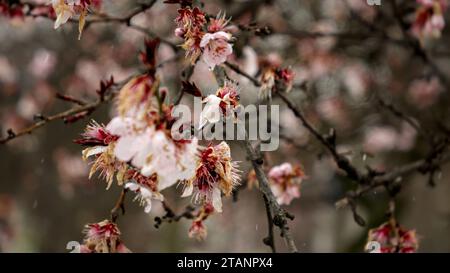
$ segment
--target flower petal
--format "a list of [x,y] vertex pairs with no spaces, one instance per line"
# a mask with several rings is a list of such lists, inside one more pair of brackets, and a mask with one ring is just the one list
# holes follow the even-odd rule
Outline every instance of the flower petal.
[[83,150],[82,153],[83,160],[86,160],[88,157],[102,153],[106,151],[108,147],[106,146],[96,146],[94,147],[90,147]]
[[186,197],[192,195],[193,191],[194,188],[193,183],[189,183],[189,184],[185,186],[183,193],[181,196],[182,197]]

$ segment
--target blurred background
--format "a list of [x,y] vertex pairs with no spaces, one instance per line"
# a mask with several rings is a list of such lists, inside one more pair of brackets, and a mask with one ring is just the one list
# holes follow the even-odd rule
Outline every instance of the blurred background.
[[[325,134],[331,128],[336,128],[338,150],[349,158],[353,164],[362,170],[367,163],[377,170],[386,170],[426,157],[429,145],[420,132],[376,103],[381,96],[421,125],[421,130],[432,133],[449,123],[449,91],[442,79],[450,75],[449,30],[445,28],[440,38],[428,41],[423,46],[443,74],[442,78],[409,47],[392,40],[404,38],[391,6],[384,0],[381,6],[368,6],[365,0],[281,0],[277,1],[229,0],[204,1],[204,9],[211,15],[223,10],[241,30],[233,34],[237,38],[230,61],[237,64],[250,75],[257,76],[262,57],[292,68],[296,73],[294,85],[307,85],[306,91],[295,88],[289,96],[303,108],[308,119]],[[56,121],[28,135],[0,146],[0,252],[68,252],[65,245],[70,241],[81,241],[83,225],[108,218],[121,190],[116,185],[105,191],[105,182],[88,178],[89,165],[81,159],[81,147],[72,142],[84,129],[90,118],[106,124],[113,114],[110,104],[103,106],[89,117],[71,124]],[[143,48],[144,34],[119,23],[97,24],[88,27],[78,42],[78,25],[67,23],[55,31],[52,19],[42,18],[0,16],[0,127],[3,137],[9,128],[17,131],[31,124],[36,114],[48,115],[70,108],[71,104],[54,98],[57,92],[88,100],[95,99],[100,80],[108,79],[112,74],[118,82],[139,70],[138,52]],[[290,226],[300,252],[363,252],[368,230],[386,221],[385,213],[388,207],[388,195],[382,190],[372,192],[361,200],[358,209],[367,222],[366,228],[356,225],[349,209],[336,209],[335,203],[356,185],[338,173],[332,159],[278,98],[274,98],[271,104],[281,104],[281,142],[279,150],[266,154],[269,166],[288,162],[302,164],[308,177],[301,185],[301,196],[286,207],[295,217]],[[164,211],[158,203],[149,215],[129,196],[126,201],[126,215],[118,220],[124,242],[133,252],[270,252],[261,240],[267,235],[267,222],[263,199],[259,191],[245,188],[240,191],[236,203],[230,198],[225,200],[223,213],[214,215],[207,221],[208,237],[203,243],[187,237],[190,221],[184,219],[175,223],[164,223],[158,230],[154,226],[154,217],[163,215]],[[420,244],[419,252],[450,252],[450,200],[449,167],[444,165],[437,178],[435,187],[428,186],[428,176],[417,174],[404,178],[402,190],[397,198],[397,219],[404,227],[418,231]],[[182,43],[174,34],[177,5],[168,5],[158,1],[152,9],[133,18],[133,22],[174,43]],[[186,64],[181,57],[176,62],[168,62],[158,72],[173,98],[180,88],[180,75]],[[191,79],[203,90],[214,92],[217,86],[214,77],[203,63],[199,62]],[[127,15],[136,5],[136,1],[103,0],[102,12],[119,16]],[[242,104],[257,102],[257,89],[246,78],[230,73],[241,85]],[[176,211],[182,211],[190,200],[179,198],[181,189],[172,188],[164,191],[166,199]],[[397,1],[406,25],[413,22],[417,5],[414,1]],[[250,167],[239,143],[231,142],[233,160],[241,161],[244,181]],[[159,48],[157,59],[160,63],[177,55],[172,48],[163,44]],[[255,35],[252,22],[271,28],[271,35]],[[284,242],[276,235],[277,249],[285,251]],[[185,96],[182,103],[192,104],[192,97]],[[311,35],[311,33],[330,33],[334,35]]]

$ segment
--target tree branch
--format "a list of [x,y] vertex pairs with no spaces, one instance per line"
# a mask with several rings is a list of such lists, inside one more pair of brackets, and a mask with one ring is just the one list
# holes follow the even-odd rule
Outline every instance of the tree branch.
[[273,229],[274,227],[273,218],[271,210],[270,205],[266,196],[264,194],[263,197],[265,205],[266,212],[268,225],[268,235],[267,237],[263,239],[263,242],[271,248],[272,252],[272,253],[276,253],[275,241]]
[[[263,158],[260,158],[248,139],[247,133],[246,135],[245,139],[243,143],[245,150],[251,161],[257,177],[259,184],[259,189],[264,195],[267,199],[268,206],[270,207],[274,214],[273,223],[281,229],[281,235],[284,239],[287,246],[290,252],[299,252],[294,241],[291,233],[287,224],[287,219],[288,214],[281,208],[276,199],[270,188],[268,179],[267,178],[262,167],[263,162]],[[288,217],[292,218],[291,216]]]
[[111,221],[115,223],[116,222],[118,217],[119,217],[119,211],[121,211],[123,216],[124,213],[125,215],[125,205],[124,205],[126,194],[128,191],[128,189],[124,188],[123,188],[117,201],[115,205],[111,211],[110,215]]
[[[12,129],[8,129],[8,135],[5,137],[0,139],[0,144],[4,144],[16,138],[26,135],[30,134],[34,131],[54,121],[59,120],[64,120],[71,123],[91,114],[96,110],[104,103],[110,101],[115,96],[112,94],[103,99],[99,98],[96,101],[88,103],[84,103],[83,105],[78,105],[72,108],[62,112],[49,116],[41,116],[40,120],[29,126],[15,133]],[[115,87],[113,88],[119,89],[129,81],[133,76],[131,76],[126,79],[118,83],[111,85],[110,88]]]

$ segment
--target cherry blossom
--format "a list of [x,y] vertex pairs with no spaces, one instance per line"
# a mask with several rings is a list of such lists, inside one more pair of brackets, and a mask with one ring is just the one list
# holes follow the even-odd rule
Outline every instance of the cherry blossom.
[[79,35],[78,39],[80,40],[86,21],[86,17],[88,13],[89,8],[94,7],[99,7],[102,1],[90,0],[52,0],[51,3],[55,13],[57,17],[54,24],[55,29],[59,28],[62,24],[65,24],[68,20],[77,15],[78,15],[79,29]]
[[103,178],[107,183],[107,189],[109,189],[112,184],[114,177],[116,177],[118,184],[122,186],[124,179],[124,174],[128,166],[123,162],[118,161],[114,155],[114,142],[107,146],[98,146],[87,148],[83,151],[83,159],[85,160],[90,157],[94,157],[89,175],[90,179],[94,173],[99,172],[99,177]]
[[268,176],[270,180],[271,185],[271,189],[277,200],[280,205],[289,205],[294,198],[300,198],[300,185],[305,176],[304,172],[300,166],[293,166],[289,163],[284,163],[274,167],[269,171]]
[[200,241],[204,240],[207,236],[207,230],[203,222],[204,221],[193,221],[188,233],[188,236],[191,238],[195,238]]
[[216,17],[217,18],[210,18],[210,21],[208,27],[208,32],[213,33],[215,33],[221,31],[230,32],[235,31],[235,27],[229,24],[231,20],[226,18],[226,14],[223,12],[219,12]]
[[199,46],[203,49],[202,59],[206,63],[210,70],[214,70],[215,66],[224,63],[229,55],[231,55],[233,51],[232,46],[229,42],[233,36],[231,34],[223,31],[219,31],[214,33],[207,33],[203,36]]
[[186,57],[193,65],[201,55],[203,60],[206,63],[210,70],[213,70],[215,66],[224,63],[229,55],[231,55],[233,51],[232,46],[230,43],[232,36],[229,32],[233,28],[227,26],[229,20],[226,19],[224,14],[220,14],[215,18],[210,19],[208,26],[207,23],[205,13],[196,7],[194,8],[186,7],[178,10],[178,16],[175,21],[177,25],[177,27],[174,32],[176,36],[185,39],[182,47],[186,52]]
[[125,184],[125,188],[130,190],[136,193],[136,195],[135,200],[139,200],[140,204],[145,207],[144,211],[146,212],[144,213],[149,213],[151,211],[152,205],[152,200],[154,200],[163,201],[164,199],[162,195],[160,193],[152,191],[152,190],[145,186],[137,183],[131,182]]
[[131,252],[123,243],[120,238],[120,232],[116,224],[108,220],[105,220],[98,223],[90,224],[86,224],[84,232],[86,235],[84,243],[81,247],[81,253],[126,253]]
[[364,143],[364,151],[373,154],[383,152],[387,152],[395,150],[406,151],[413,147],[414,145],[417,132],[413,127],[406,122],[403,122],[398,131],[398,129],[391,126],[380,126],[368,128],[366,132]]
[[390,221],[385,223],[378,227],[370,230],[368,234],[368,242],[372,242],[374,241],[379,243],[381,247],[380,250],[381,253],[415,253],[418,248],[418,242],[416,232],[415,230],[408,230]]
[[277,58],[273,59],[270,56],[261,60],[261,71],[262,69],[261,78],[261,86],[258,95],[259,99],[271,99],[272,95],[272,92],[276,91],[278,87],[286,92],[290,92],[293,86],[293,82],[295,75],[293,71],[289,68],[281,68],[280,62]]
[[[75,142],[89,147],[83,151],[83,159],[94,158],[90,176],[97,171],[106,179],[109,189],[115,176],[120,186],[126,181],[139,179],[138,185],[128,183],[126,187],[137,193],[141,203],[146,203],[146,212],[150,209],[150,199],[161,199],[157,195],[162,190],[173,185],[179,181],[191,178],[195,174],[196,156],[198,148],[198,141],[195,137],[189,140],[176,140],[172,138],[171,127],[175,121],[171,114],[172,106],[164,103],[164,97],[168,91],[159,87],[159,81],[155,74],[155,51],[159,42],[158,40],[147,40],[146,45],[146,51],[141,52],[141,59],[149,70],[147,73],[133,78],[121,88],[117,96],[116,107],[119,115],[115,117],[105,126],[93,122],[88,126],[80,139]],[[146,191],[147,185],[140,182],[147,180],[155,180],[155,187],[150,188],[151,192]],[[134,172],[131,178],[129,174],[130,171]]]
[[12,1],[4,0],[0,0],[0,14],[12,18],[17,18],[15,17],[22,18],[24,15],[24,8],[22,3],[18,2],[17,3]]
[[202,150],[201,150],[194,176],[188,180],[184,181],[184,189],[182,197],[193,196],[194,203],[211,204],[217,212],[222,212],[222,205],[221,196],[222,192],[226,196],[230,195],[234,187],[238,185],[240,178],[238,174],[237,163],[231,160],[231,155],[230,148],[226,142],[222,142],[216,146],[210,145]]
[[221,118],[221,115],[220,104],[222,101],[220,98],[215,95],[209,95],[209,96],[205,98],[202,102],[206,104],[202,111],[200,117],[199,129],[203,128],[208,122],[212,124],[219,122]]
[[86,128],[84,133],[82,133],[82,138],[74,141],[76,143],[88,146],[95,146],[99,145],[102,146],[106,146],[110,144],[112,142],[117,140],[118,136],[113,134],[102,125],[98,124],[95,120],[92,120],[91,122]]
[[262,74],[261,79],[261,83],[262,83],[259,91],[258,96],[261,99],[269,98],[269,100],[272,96],[272,92],[275,86],[275,71],[270,69],[266,69]]
[[420,6],[416,13],[416,17],[411,30],[413,35],[417,38],[423,43],[425,38],[439,38],[441,35],[441,33],[445,26],[445,21],[443,15],[448,6],[447,0],[417,0],[417,2]]
[[409,87],[408,92],[409,97],[411,102],[415,105],[420,109],[424,109],[433,105],[438,99],[443,90],[442,86],[438,78],[433,77],[430,79],[418,79],[412,82]]
[[98,171],[100,173],[100,177],[103,177],[107,183],[107,188],[109,188],[114,180],[115,175],[120,186],[123,181],[123,176],[126,169],[126,164],[117,160],[113,152],[118,138],[120,137],[112,133],[104,126],[92,121],[87,127],[81,138],[74,141],[74,142],[88,147],[82,151],[82,157],[84,161],[91,157],[95,158],[92,163],[91,170],[89,174],[90,179],[94,173]]
[[194,238],[198,240],[199,241],[206,239],[207,235],[207,229],[204,223],[204,222],[209,216],[213,214],[215,210],[213,206],[210,204],[206,203],[201,208],[192,222],[190,229],[189,227],[188,235],[190,238]]
[[239,102],[239,91],[237,85],[230,81],[226,81],[223,87],[222,87],[217,90],[215,95],[208,95],[202,102],[206,104],[202,111],[200,115],[199,129],[203,128],[208,122],[212,124],[216,123],[220,121],[222,116],[224,117],[228,117],[232,115],[234,109],[238,106]]
[[162,190],[174,184],[179,180],[190,178],[194,174],[195,164],[195,156],[198,147],[197,138],[182,143],[174,141],[170,136],[169,132],[162,130],[157,130],[153,127],[145,127],[144,123],[135,121],[134,119],[125,117],[116,117],[106,126],[110,131],[120,136],[114,148],[114,156],[123,162],[130,162],[133,167],[139,168],[142,175],[149,176],[153,174],[158,174],[158,189]]
[[125,116],[137,115],[140,112],[145,112],[150,107],[152,103],[151,97],[158,88],[159,86],[159,80],[149,73],[144,75],[138,76],[132,79],[120,90],[119,95],[117,99],[117,109],[120,115]]
[[201,53],[200,43],[204,34],[203,28],[206,22],[205,14],[200,9],[196,7],[192,9],[189,7],[178,9],[178,16],[175,20],[177,27],[175,30],[175,35],[184,39],[184,43],[182,47],[186,52],[186,58],[190,60],[191,64],[194,64],[197,60]]

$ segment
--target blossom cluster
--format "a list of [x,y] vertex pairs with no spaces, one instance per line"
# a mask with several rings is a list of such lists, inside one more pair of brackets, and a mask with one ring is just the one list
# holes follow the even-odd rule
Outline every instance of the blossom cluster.
[[148,69],[148,73],[133,78],[122,88],[117,96],[116,105],[117,114],[105,127],[94,122],[86,128],[86,132],[82,135],[82,139],[75,141],[88,147],[82,152],[85,159],[90,157],[94,158],[91,173],[99,172],[106,180],[109,188],[115,177],[119,185],[123,185],[126,181],[125,188],[137,193],[137,198],[145,208],[146,213],[151,211],[151,199],[163,200],[160,191],[175,184],[179,181],[189,179],[195,174],[196,156],[199,147],[196,137],[189,140],[173,140],[170,130],[174,121],[171,115],[171,106],[163,103],[166,92],[165,88],[160,88],[159,81],[154,68],[154,54],[149,53],[155,51],[158,43],[154,41],[146,41],[147,50],[140,55]]
[[269,172],[268,175],[271,185],[271,189],[277,199],[277,202],[281,205],[289,205],[294,198],[300,198],[300,185],[305,177],[305,173],[300,165],[293,166],[289,163],[284,163],[278,166],[274,166]]
[[55,29],[59,28],[62,24],[64,24],[68,21],[73,17],[78,16],[78,21],[79,35],[78,39],[80,39],[86,22],[86,17],[91,9],[99,9],[102,3],[102,0],[52,0],[51,3],[54,11],[56,15],[56,19],[54,23],[54,27]]
[[24,6],[23,4],[19,2],[15,3],[8,0],[0,0],[0,14],[10,18],[20,17],[20,18],[24,16]]
[[86,234],[83,244],[81,245],[80,252],[83,253],[127,253],[131,252],[123,243],[120,238],[120,232],[116,224],[108,220],[105,220],[98,223],[88,224],[85,227],[84,233]]
[[[276,198],[278,203],[281,205],[289,205],[293,199],[300,197],[300,186],[303,180],[307,178],[302,167],[299,165],[294,165],[286,162],[280,165],[274,166],[269,170],[268,175],[271,190]],[[255,171],[252,170],[248,175],[247,178],[249,188],[252,188],[254,186],[259,187],[257,177]]]
[[289,68],[282,68],[278,62],[272,60],[266,59],[262,59],[260,63],[261,71],[261,86],[258,95],[260,99],[271,99],[273,93],[279,88],[279,90],[284,90],[285,92],[289,92],[292,90],[295,73]]
[[223,86],[218,89],[215,94],[208,95],[202,102],[206,104],[200,116],[199,129],[203,128],[207,123],[213,124],[219,122],[223,116],[223,118],[233,117],[236,109],[239,104],[239,91],[238,87],[235,83],[230,81],[226,81]]
[[368,236],[368,242],[377,242],[381,245],[379,251],[382,253],[415,253],[418,248],[418,242],[416,232],[415,230],[408,230],[398,225],[387,222],[376,228],[370,230]]
[[215,211],[222,212],[222,208],[221,195],[229,196],[232,192],[233,188],[239,183],[239,178],[237,166],[237,163],[231,160],[231,155],[229,146],[224,141],[217,145],[210,145],[202,150],[201,150],[194,176],[183,183],[185,187],[182,197],[190,196],[193,195],[194,202],[208,205],[212,205]]
[[444,13],[448,7],[448,3],[447,0],[417,0],[419,7],[416,12],[416,16],[412,26],[412,34],[416,37],[422,42],[427,38],[439,38],[441,35],[441,33],[445,26]]
[[[182,197],[193,195],[193,202],[202,206],[194,226],[189,233],[202,233],[203,222],[213,211],[222,212],[221,195],[229,196],[239,180],[237,163],[232,161],[230,148],[226,142],[222,142],[216,145],[210,144],[206,147],[199,146],[197,138],[193,137],[189,139],[173,139],[171,130],[176,121],[172,114],[173,105],[166,103],[167,90],[161,87],[159,78],[156,72],[155,52],[158,46],[158,40],[146,41],[146,50],[141,53],[140,57],[147,70],[145,74],[137,76],[131,79],[124,85],[116,96],[115,110],[117,114],[106,126],[93,121],[88,125],[84,133],[75,142],[87,147],[82,152],[84,159],[92,158],[90,177],[95,173],[99,173],[107,182],[108,189],[116,179],[118,185],[136,194],[135,200],[145,207],[144,212],[150,213],[153,200],[164,201],[161,191],[180,182],[184,185],[184,191]],[[238,106],[238,95],[235,85],[228,83],[217,91],[215,96],[220,102],[205,107],[204,120],[212,121],[210,113],[211,107],[220,111],[219,115],[226,115],[228,106]]]
[[232,27],[228,26],[229,20],[227,20],[225,14],[220,14],[215,18],[206,19],[206,14],[197,7],[183,7],[178,10],[178,16],[175,21],[177,26],[175,30],[175,35],[185,40],[181,47],[186,51],[186,57],[193,65],[201,56],[203,61],[207,64],[210,70],[214,70],[215,66],[226,62],[228,56],[232,54],[233,50],[231,42],[232,40],[232,35],[230,32]]
[[190,238],[194,238],[200,241],[205,239],[207,235],[207,229],[204,223],[204,222],[210,215],[214,213],[214,207],[210,204],[205,204],[200,210],[192,222],[191,226],[189,230],[188,234]]

